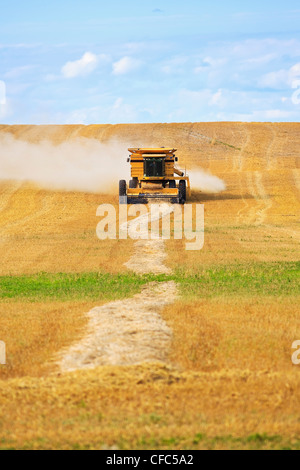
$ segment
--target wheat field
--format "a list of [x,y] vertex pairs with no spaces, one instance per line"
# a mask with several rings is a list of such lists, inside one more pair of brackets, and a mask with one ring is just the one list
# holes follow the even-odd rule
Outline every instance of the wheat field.
[[[34,144],[48,140],[55,146],[81,138],[96,139],[106,145],[117,141],[126,161],[128,146],[176,147],[180,168],[191,170],[202,169],[224,181],[227,189],[217,194],[204,193],[192,187],[191,202],[203,203],[205,212],[205,242],[201,251],[185,251],[184,240],[166,240],[166,263],[178,287],[179,297],[163,308],[161,315],[174,334],[167,362],[150,362],[129,366],[107,365],[93,369],[62,373],[54,361],[55,354],[83,337],[88,320],[85,314],[94,307],[138,293],[145,282],[166,280],[130,276],[125,264],[134,254],[133,240],[99,240],[96,235],[96,208],[103,203],[118,205],[117,191],[108,193],[48,189],[31,181],[0,181],[0,339],[6,343],[7,364],[0,367],[0,448],[35,449],[299,449],[300,367],[291,362],[292,342],[300,339],[299,281],[300,201],[300,125],[295,123],[178,123],[174,124],[35,126],[0,126],[0,137],[8,133],[17,139]],[[95,273],[103,273],[99,282]]]

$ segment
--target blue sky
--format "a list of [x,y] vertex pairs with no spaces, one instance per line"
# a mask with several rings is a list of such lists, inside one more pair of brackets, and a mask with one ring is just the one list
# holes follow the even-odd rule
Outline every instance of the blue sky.
[[0,4],[0,93],[6,88],[6,99],[0,98],[0,122],[11,124],[38,124],[163,122],[228,121],[300,121],[300,1],[254,0],[250,1],[152,0],[137,1],[65,0],[47,2],[35,0],[24,2],[11,0]]

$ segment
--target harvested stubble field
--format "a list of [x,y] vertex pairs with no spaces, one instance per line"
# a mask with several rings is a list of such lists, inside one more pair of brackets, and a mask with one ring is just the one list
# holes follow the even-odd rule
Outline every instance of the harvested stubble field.
[[[192,201],[205,203],[205,242],[202,251],[185,251],[185,240],[167,240],[164,244],[166,272],[134,273],[125,264],[137,254],[133,240],[99,240],[96,236],[96,208],[103,203],[118,204],[117,194],[109,194],[48,190],[29,182],[7,181],[0,184],[0,297],[0,340],[6,341],[7,365],[0,365],[0,448],[35,449],[263,449],[300,448],[300,366],[291,364],[292,343],[300,338],[299,292],[300,124],[240,123],[182,123],[177,124],[65,126],[0,126],[0,136],[6,133],[35,144],[48,139],[56,146],[81,137],[97,139],[106,144],[117,140],[127,157],[127,146],[175,146],[182,167],[204,169],[225,181],[227,189],[219,194],[192,193]],[[121,299],[128,299],[126,306],[136,305],[133,337],[139,332],[140,292],[146,292],[152,285],[158,297],[169,291],[174,297],[161,307],[160,319],[172,333],[166,356],[162,361],[107,365],[67,372],[60,370],[57,355],[80,342],[85,335],[89,324],[87,313],[108,303],[112,312],[116,312]],[[149,247],[143,245],[144,252],[152,256]],[[144,338],[138,335],[137,346]],[[115,336],[119,335],[116,321]]]

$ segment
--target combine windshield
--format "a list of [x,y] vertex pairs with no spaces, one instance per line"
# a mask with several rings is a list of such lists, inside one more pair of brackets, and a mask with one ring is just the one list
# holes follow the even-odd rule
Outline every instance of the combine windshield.
[[149,157],[151,158],[145,158],[144,161],[144,176],[147,177],[160,177],[164,176],[164,158],[153,158]]

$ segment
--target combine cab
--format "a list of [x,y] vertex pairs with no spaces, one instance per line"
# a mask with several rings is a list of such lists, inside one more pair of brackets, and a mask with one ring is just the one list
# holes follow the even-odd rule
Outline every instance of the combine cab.
[[168,148],[129,148],[130,156],[128,159],[131,165],[131,179],[127,188],[126,180],[120,180],[119,185],[119,200],[121,204],[148,203],[150,199],[166,200],[172,203],[184,204],[190,195],[190,188],[189,177],[183,172],[175,168],[175,163],[178,159],[175,156],[176,149]]

